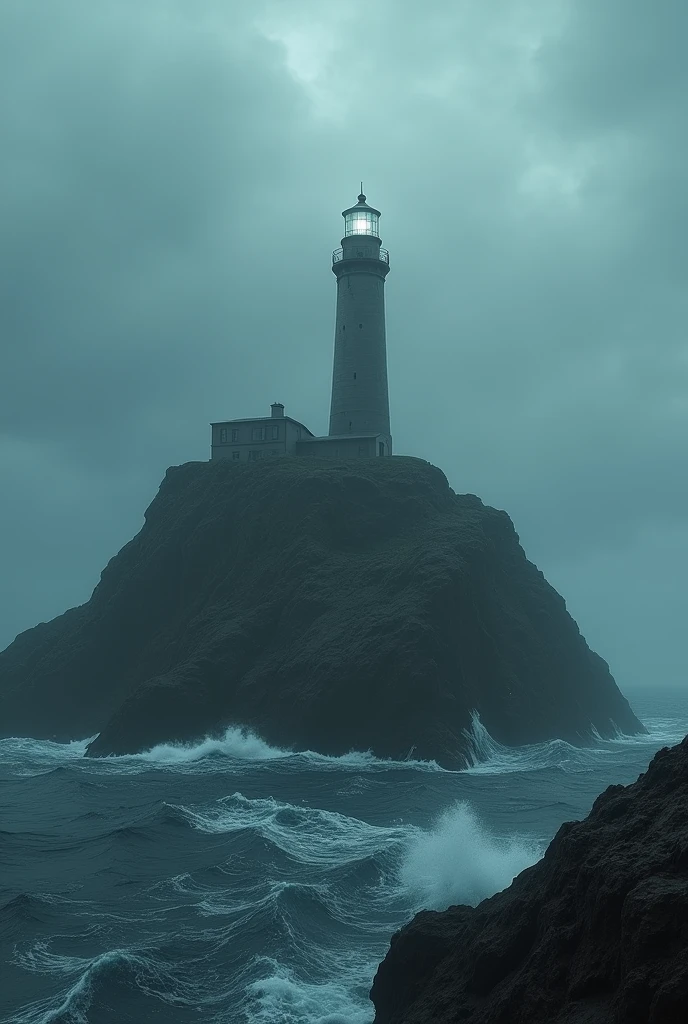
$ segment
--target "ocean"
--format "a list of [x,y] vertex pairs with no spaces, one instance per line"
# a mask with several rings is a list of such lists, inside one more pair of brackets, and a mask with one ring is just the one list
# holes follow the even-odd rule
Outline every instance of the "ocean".
[[645,691],[628,696],[650,735],[596,742],[583,750],[560,741],[514,749],[500,748],[476,720],[473,731],[474,766],[462,772],[445,771],[433,763],[382,761],[364,753],[333,757],[277,750],[238,729],[191,747],[160,746],[143,755],[84,759],[87,740],[60,744],[23,738],[0,740],[0,1020],[5,1024],[142,1024],[146,1022],[222,1024],[370,1024],[374,1015],[368,994],[375,970],[387,951],[391,935],[419,909],[475,902],[507,886],[515,874],[539,858],[561,822],[586,816],[595,797],[610,784],[631,782],[645,769],[657,748],[678,742],[688,731],[688,692]]

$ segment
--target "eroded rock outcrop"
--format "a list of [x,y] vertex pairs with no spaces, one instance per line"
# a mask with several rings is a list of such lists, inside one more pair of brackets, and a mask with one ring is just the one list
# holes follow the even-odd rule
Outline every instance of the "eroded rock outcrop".
[[454,494],[440,470],[420,460],[398,457],[350,462],[284,457],[253,464],[191,463],[169,470],[137,536],[110,561],[88,603],[20,635],[0,657],[0,732],[63,739],[100,734],[90,749],[93,754],[134,752],[167,740],[192,740],[234,723],[252,727],[270,742],[333,753],[369,748],[381,756],[434,758],[446,765],[462,766],[473,708],[496,739],[509,745],[559,737],[584,743],[593,725],[601,734],[642,729],[602,660],[587,647],[563,601],[524,554],[507,514],[484,506],[476,496]]
[[422,912],[393,938],[389,952],[379,969],[370,995],[376,1007],[375,1024],[605,1024],[684,1024],[688,1019],[688,736],[679,746],[658,752],[645,775],[630,787],[613,786],[600,796],[587,819],[562,825],[542,860],[518,876],[509,888],[473,908],[458,905],[443,912]]

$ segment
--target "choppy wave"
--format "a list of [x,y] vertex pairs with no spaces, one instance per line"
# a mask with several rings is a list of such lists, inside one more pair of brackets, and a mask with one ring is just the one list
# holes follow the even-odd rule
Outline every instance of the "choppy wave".
[[[300,771],[305,767],[320,771],[348,769],[355,771],[383,771],[391,769],[412,769],[429,772],[450,772],[435,762],[406,758],[401,760],[378,758],[369,751],[354,751],[341,755],[327,755],[308,750],[298,751],[272,746],[249,728],[228,727],[221,736],[208,737],[198,742],[159,744],[142,753],[93,759],[90,763],[95,771],[100,768],[128,773],[144,771],[154,766],[183,771],[226,771],[228,765],[246,762],[263,765],[268,771],[278,767]],[[596,770],[598,759],[624,745],[643,748],[680,742],[688,727],[673,716],[651,715],[644,718],[648,733],[628,736],[618,731],[614,738],[603,738],[591,727],[591,745],[580,747],[559,739],[511,748],[501,744],[490,735],[477,712],[472,712],[470,729],[464,731],[468,767],[464,770],[472,773],[495,774],[556,768],[571,773]],[[64,743],[22,738],[0,739],[0,761],[15,763],[19,775],[36,775],[82,759],[93,737]]]
[[39,740],[29,737],[12,737],[0,739],[0,768],[6,770],[19,777],[30,777],[47,773],[73,762],[81,761],[84,757],[87,746],[95,737],[67,742],[55,742],[47,740]]
[[[140,754],[126,756],[126,760],[131,761],[175,765],[184,765],[211,758],[221,758],[257,761],[287,761],[307,763],[318,769],[349,767],[356,769],[382,767],[414,767],[422,770],[443,771],[435,761],[421,761],[408,758],[403,760],[383,759],[377,757],[369,751],[354,751],[341,755],[326,755],[311,750],[297,751],[271,746],[249,729],[238,727],[228,727],[220,738],[207,738],[200,742],[167,744],[162,744]],[[125,759],[121,756],[115,759],[119,761]]]
[[557,739],[541,743],[510,747],[501,744],[493,738],[482,723],[478,712],[473,712],[471,729],[465,731],[469,767],[465,770],[470,773],[486,775],[558,769],[567,772],[577,772],[594,770],[593,757],[602,749],[602,741],[594,747],[577,747],[563,740]]
[[[229,765],[251,762],[272,771],[278,761],[283,769],[301,770],[306,766],[318,771],[338,771],[342,769],[383,771],[391,768],[414,769],[431,772],[446,771],[434,761],[421,761],[409,757],[402,760],[379,758],[369,751],[353,751],[340,755],[328,755],[309,750],[298,751],[271,746],[253,731],[240,727],[228,727],[220,737],[209,737],[197,742],[159,744],[144,752],[87,759],[89,770],[95,773],[117,771],[123,773],[135,773],[157,767],[181,771],[225,772]],[[56,767],[83,758],[87,747],[94,737],[82,740],[60,743],[29,738],[15,738],[0,740],[0,760],[22,765],[16,774],[31,775],[52,770]]]
[[247,992],[251,1024],[287,1024],[307,1021],[311,1024],[370,1024],[372,1013],[367,1001],[367,987],[360,979],[372,976],[373,964],[362,958],[349,964],[330,981],[323,984],[309,983],[284,964],[269,958],[262,958],[262,965],[265,970],[265,976],[250,985]]
[[602,745],[611,744],[619,744],[642,747],[662,745],[674,745],[680,742],[688,731],[688,722],[684,723],[673,717],[651,715],[643,717],[643,722],[648,732],[644,734],[627,735],[617,729],[616,733],[612,738],[604,739],[593,729],[593,735]]
[[250,730],[237,727],[228,727],[221,737],[209,737],[199,742],[159,744],[144,752],[134,755],[127,755],[127,759],[134,759],[139,761],[172,764],[185,764],[212,757],[227,757],[236,759],[260,761],[282,759],[292,756],[292,752],[271,746]]
[[393,933],[419,908],[474,903],[508,885],[516,873],[536,861],[562,821],[584,816],[598,792],[612,782],[629,782],[646,767],[654,749],[682,738],[688,718],[653,707],[643,716],[650,735],[600,740],[583,749],[558,741],[512,749],[497,744],[476,716],[470,731],[471,766],[454,773],[427,762],[381,760],[365,752],[335,757],[276,749],[243,729],[227,730],[223,737],[187,745],[161,745],[140,755],[94,759],[83,758],[88,740],[65,745],[32,740],[0,740],[0,776],[3,786],[2,852],[7,896],[0,907],[0,938],[11,950],[0,986],[0,1019],[11,1024],[78,1024],[107,1019],[129,1024],[153,1018],[183,1024],[371,1024],[368,987]]
[[464,800],[447,809],[427,828],[406,824],[393,827],[383,827],[321,809],[300,807],[273,800],[249,800],[240,793],[236,793],[203,810],[179,807],[196,829],[215,834],[251,828],[267,843],[301,865],[336,868],[365,863],[373,864],[381,890],[381,901],[400,901],[416,910],[421,908],[442,909],[454,903],[475,904],[510,884],[516,874],[540,859],[542,846],[519,835],[496,835]]
[[482,723],[478,712],[473,712],[471,728],[464,733],[467,742],[468,772],[487,775],[528,771],[538,771],[554,769],[569,773],[592,772],[598,770],[600,760],[619,752],[618,748],[624,746],[644,749],[679,743],[686,733],[686,726],[674,718],[652,716],[645,719],[647,734],[627,735],[618,730],[613,738],[602,738],[595,729],[591,728],[592,744],[584,746],[576,746],[560,739],[514,747],[504,746],[494,739]]
[[90,1004],[94,981],[104,972],[121,962],[128,954],[122,951],[115,950],[94,958],[85,965],[81,962],[75,965],[74,958],[62,957],[53,957],[39,949],[24,958],[24,965],[32,970],[61,975],[76,975],[76,979],[58,1000],[44,1000],[29,1004],[12,1019],[17,1024],[52,1024],[59,1021],[67,1020],[72,1024],[88,1024],[86,1013]]
[[[214,957],[221,945],[244,941],[252,928],[266,937],[285,934],[293,961],[257,954],[243,968],[241,978],[212,991],[199,984],[194,971],[172,971],[149,942],[111,949],[90,958],[60,954],[52,949],[53,941],[33,943],[15,953],[14,963],[33,973],[55,976],[60,982],[58,996],[30,1003],[11,1019],[14,1024],[87,1024],[91,1007],[101,1008],[124,991],[136,990],[137,998],[176,1007],[206,1007],[206,1020],[224,1023],[227,1004],[241,1007],[241,1020],[255,1024],[338,1024],[367,1024],[372,1019],[366,992],[390,932],[421,907],[441,908],[457,902],[473,904],[508,884],[516,873],[535,859],[539,852],[516,839],[496,837],[466,803],[451,807],[426,829],[409,822],[387,827],[322,808],[300,806],[271,798],[250,799],[237,793],[198,806],[176,805],[172,808],[191,828],[212,839],[250,833],[249,851],[262,850],[262,873],[232,885],[232,857],[225,863],[225,884],[203,883],[187,874],[154,883],[155,900],[173,908],[182,899],[201,919],[222,922],[219,933],[209,932]],[[139,908],[139,927],[125,915],[100,915],[99,938],[104,926],[127,924],[149,931],[154,919]],[[92,909],[81,900],[62,899],[61,910],[66,915],[72,910],[88,920]],[[370,929],[371,912],[385,922],[376,942],[360,941]],[[339,938],[331,948],[327,941],[328,933]],[[200,965],[208,956],[195,956]],[[159,826],[160,812],[152,815]],[[164,928],[165,916],[157,921]]]
[[196,828],[209,833],[225,833],[237,830],[252,829],[264,839],[302,863],[317,864],[340,864],[374,853],[382,844],[404,839],[404,828],[384,828],[325,809],[297,806],[270,798],[249,800],[239,792],[220,800],[213,806],[197,809],[180,806],[178,810],[187,816]]
[[57,998],[34,1001],[25,1006],[11,1018],[11,1024],[91,1024],[91,1009],[99,1012],[114,1000],[127,998],[127,993],[135,993],[144,1016],[132,1018],[127,1014],[124,1021],[148,1019],[148,1012],[158,1015],[163,1005],[170,1014],[177,1008],[187,1008],[195,1015],[205,1006],[210,1012],[219,999],[212,993],[205,994],[192,972],[175,971],[149,949],[132,947],[114,948],[88,959],[56,955],[46,948],[39,947],[24,957],[16,958],[32,970],[55,975],[67,984]]

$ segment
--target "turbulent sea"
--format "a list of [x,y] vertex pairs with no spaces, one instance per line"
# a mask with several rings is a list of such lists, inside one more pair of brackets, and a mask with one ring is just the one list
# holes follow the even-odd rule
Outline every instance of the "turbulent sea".
[[509,750],[496,745],[477,721],[473,730],[474,767],[451,773],[432,763],[381,761],[363,753],[334,758],[276,750],[237,730],[189,748],[161,746],[141,756],[84,759],[86,740],[65,745],[27,739],[0,740],[0,1020],[5,1024],[143,1024],[150,1021],[177,1024],[369,1024],[374,1017],[367,991],[392,934],[418,909],[476,902],[508,885],[515,873],[537,860],[562,821],[583,817],[606,785],[634,781],[659,747],[677,742],[688,732],[688,692],[629,695],[635,711],[649,728],[650,736],[603,741],[583,750],[558,742]]

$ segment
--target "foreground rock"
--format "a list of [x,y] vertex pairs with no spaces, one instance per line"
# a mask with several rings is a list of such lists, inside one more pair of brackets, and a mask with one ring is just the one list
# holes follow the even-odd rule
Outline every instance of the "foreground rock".
[[684,1024],[688,1019],[688,736],[679,746],[658,752],[645,775],[630,787],[612,786],[597,799],[587,820],[562,825],[542,860],[517,877],[510,888],[473,908],[460,906],[441,912],[423,912],[392,939],[391,948],[378,971],[371,994],[376,1009],[375,1024],[586,1024]]
[[0,657],[0,728],[3,733],[64,739],[101,733],[89,749],[92,754],[135,752],[162,741],[195,739],[234,723],[252,727],[271,743],[334,753],[370,748],[379,756],[435,758],[445,765],[463,765],[473,708],[495,738],[509,745],[558,737],[585,742],[593,726],[601,733],[642,730],[603,662],[587,646],[561,599],[524,555],[507,514],[484,506],[476,496],[456,496],[439,470],[417,459],[395,457],[348,463],[284,457],[253,464],[191,463],[169,470],[137,536],[108,564],[90,602],[19,636]]

